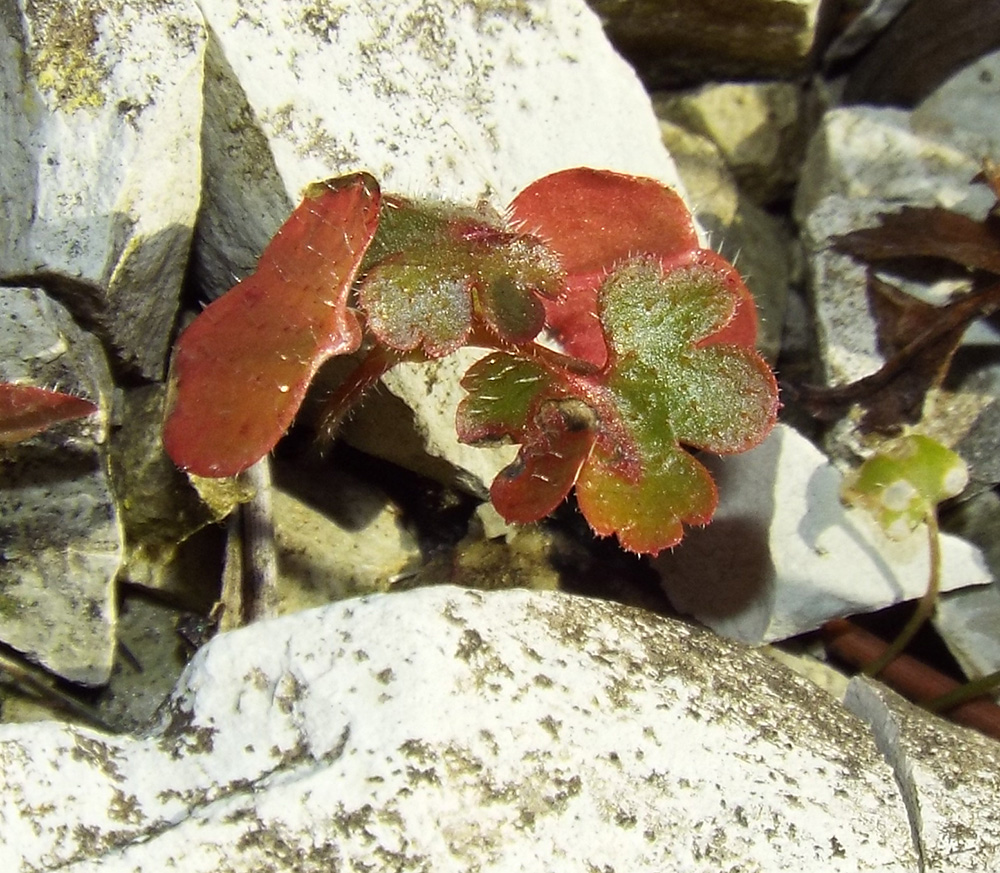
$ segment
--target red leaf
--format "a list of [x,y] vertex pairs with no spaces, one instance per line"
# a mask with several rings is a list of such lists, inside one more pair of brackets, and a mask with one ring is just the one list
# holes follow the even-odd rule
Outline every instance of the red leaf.
[[524,438],[524,443],[515,461],[498,474],[491,487],[491,500],[498,513],[509,523],[526,523],[536,521],[550,514],[565,498],[574,484],[595,443],[597,419],[595,413],[583,402],[574,398],[544,401],[536,413]]
[[165,427],[164,445],[176,465],[202,476],[228,476],[246,469],[273,448],[290,424],[318,367],[326,358],[358,349],[362,333],[355,314],[347,308],[347,299],[358,268],[378,224],[381,197],[376,180],[364,172],[312,185],[299,205],[266,248],[254,274],[207,307],[177,341],[172,372],[173,401]]
[[97,405],[88,400],[59,392],[32,386],[0,383],[0,445],[15,443],[30,437],[57,423],[87,416],[97,411]]
[[581,282],[589,275],[591,286],[597,286],[611,268],[631,255],[643,253],[669,258],[699,247],[690,212],[677,193],[657,180],[586,168],[576,168],[558,172],[535,181],[516,196],[509,209],[510,218],[521,225],[525,231],[538,236],[559,255],[564,269],[571,279]]
[[544,301],[548,325],[567,353],[603,368],[607,361],[607,347],[597,314],[597,291],[605,276],[629,256],[646,253],[660,258],[666,265],[685,258],[694,258],[730,271],[742,302],[730,326],[715,341],[753,345],[756,337],[756,317],[751,296],[729,263],[713,253],[700,249],[691,214],[678,194],[657,180],[586,168],[576,168],[551,174],[529,185],[512,202],[508,215],[526,231],[542,238],[559,256],[567,276],[567,292],[560,299]]

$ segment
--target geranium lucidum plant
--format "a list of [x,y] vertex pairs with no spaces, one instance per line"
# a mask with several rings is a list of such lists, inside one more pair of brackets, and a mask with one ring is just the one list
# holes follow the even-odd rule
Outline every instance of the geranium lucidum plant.
[[457,411],[457,436],[468,444],[509,439],[520,446],[519,455],[494,481],[490,496],[507,521],[528,522],[544,518],[575,488],[581,510],[596,533],[616,536],[628,550],[652,554],[680,542],[684,524],[707,524],[718,499],[709,473],[686,448],[733,454],[757,445],[773,426],[778,405],[775,378],[754,349],[756,318],[752,298],[733,267],[713,252],[700,248],[690,214],[677,194],[655,180],[578,167],[539,179],[516,197],[506,215],[382,195],[373,177],[360,173],[314,185],[263,253],[257,272],[207,308],[177,341],[172,374],[172,397],[163,440],[176,464],[203,477],[234,475],[266,454],[287,429],[315,372],[325,358],[366,348],[362,361],[327,404],[326,429],[332,430],[365,389],[399,361],[437,359],[467,345],[490,350],[461,381],[468,394]]

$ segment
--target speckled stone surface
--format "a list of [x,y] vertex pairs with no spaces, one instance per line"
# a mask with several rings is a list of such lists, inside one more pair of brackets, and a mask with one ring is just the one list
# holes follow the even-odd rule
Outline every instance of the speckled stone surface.
[[0,760],[5,784],[0,796],[0,867],[6,871],[297,871],[643,870],[656,871],[916,871],[908,817],[892,774],[860,719],[769,659],[701,631],[629,608],[552,592],[476,592],[440,586],[349,601],[222,635],[197,654],[153,730],[146,737],[111,737],[55,723],[0,727]]
[[149,3],[144,0],[81,0],[73,3],[6,0],[0,6],[0,39],[4,60],[0,67],[0,192],[5,214],[0,226],[0,278],[32,279],[58,289],[61,298],[98,327],[110,350],[133,375],[162,378],[200,197],[201,168],[199,139],[202,111],[202,65],[206,35],[194,0]]
[[108,681],[115,647],[114,626],[116,607],[114,581],[124,555],[123,534],[107,471],[106,440],[113,381],[99,341],[79,327],[66,309],[35,288],[0,287],[0,381],[57,389],[93,401],[98,407],[96,414],[63,423],[19,443],[5,447],[0,463],[0,641],[70,681],[96,685]]

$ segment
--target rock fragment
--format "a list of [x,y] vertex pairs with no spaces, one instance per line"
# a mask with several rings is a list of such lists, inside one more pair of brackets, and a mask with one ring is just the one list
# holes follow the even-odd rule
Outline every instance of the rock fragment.
[[0,7],[0,37],[7,60],[0,68],[0,190],[6,213],[0,236],[0,278],[44,284],[100,333],[118,363],[132,375],[162,378],[199,200],[201,173],[199,141],[204,34],[196,3],[182,0],[151,6],[138,0],[75,3],[4,0]]
[[912,871],[916,865],[904,808],[892,775],[861,722],[820,691],[764,657],[692,628],[625,607],[551,592],[476,592],[442,587],[362,598],[260,624],[218,637],[196,655],[154,730],[142,737],[114,737],[56,724],[0,727],[0,755],[6,779],[0,810],[6,828],[0,858],[3,869],[157,871],[176,866],[191,871],[296,871],[369,868],[518,871],[543,868],[672,871],[742,867],[765,871]]
[[114,650],[115,594],[114,581],[122,560],[123,536],[108,476],[106,452],[107,416],[112,400],[111,374],[99,342],[77,326],[67,311],[36,288],[0,288],[0,380],[57,389],[98,403],[98,414],[64,423],[6,448],[0,462],[0,640],[53,672],[71,681],[94,685],[104,683],[110,674]]

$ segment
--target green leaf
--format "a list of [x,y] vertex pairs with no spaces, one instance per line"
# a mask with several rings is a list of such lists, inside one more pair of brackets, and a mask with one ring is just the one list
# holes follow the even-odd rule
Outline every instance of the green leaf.
[[455,351],[464,344],[472,325],[472,303],[469,291],[468,277],[461,266],[454,265],[461,255],[439,250],[418,249],[392,258],[374,267],[365,278],[359,293],[359,301],[368,318],[368,326],[381,343],[399,351],[409,351],[420,348],[429,358],[441,357]]
[[660,452],[644,455],[642,472],[636,482],[622,476],[617,461],[595,451],[582,470],[576,486],[577,499],[581,510],[596,533],[603,536],[616,534],[623,548],[638,553],[655,554],[680,542],[684,532],[683,524],[707,524],[711,519],[717,503],[717,492],[710,474],[700,463],[677,446],[667,446]]
[[968,481],[968,468],[960,456],[935,440],[919,434],[911,434],[884,445],[845,480],[842,491],[844,501],[865,507],[874,516],[887,535],[900,540],[922,523],[940,502],[961,493]]
[[365,265],[367,272],[359,291],[359,303],[367,314],[369,327],[381,343],[400,351],[420,350],[430,357],[440,357],[460,348],[480,323],[501,340],[514,344],[529,343],[543,328],[546,314],[538,296],[555,296],[561,288],[561,271],[555,255],[534,238],[508,230],[498,217],[489,213],[393,198],[383,211],[384,219]]
[[528,423],[533,407],[542,396],[551,391],[554,381],[553,373],[541,364],[506,353],[498,352],[482,358],[469,369],[460,383],[469,394],[460,403],[457,414],[457,431],[461,440],[470,443],[503,437],[513,437],[521,433]]
[[617,397],[626,420],[654,451],[667,439],[720,453],[742,451],[758,443],[773,425],[777,410],[777,391],[773,375],[757,353],[739,344],[698,345],[726,325],[735,312],[736,300],[728,284],[710,268],[698,265],[666,270],[658,261],[639,257],[622,266],[603,286],[600,299],[601,315],[610,350],[606,384]]
[[461,437],[484,433],[510,435],[523,446],[517,460],[497,478],[492,492],[497,510],[511,521],[534,520],[551,511],[575,481],[580,509],[595,531],[602,535],[617,534],[624,548],[652,554],[680,542],[685,524],[707,524],[717,503],[717,492],[708,471],[682,448],[682,444],[724,452],[742,451],[759,443],[773,426],[777,411],[777,387],[772,373],[757,353],[740,342],[717,342],[742,301],[726,270],[717,270],[711,261],[666,265],[658,258],[636,257],[610,275],[599,292],[599,312],[609,351],[605,369],[588,373],[564,365],[557,354],[522,363],[510,355],[493,355],[476,365],[463,383],[472,393],[459,412]]

